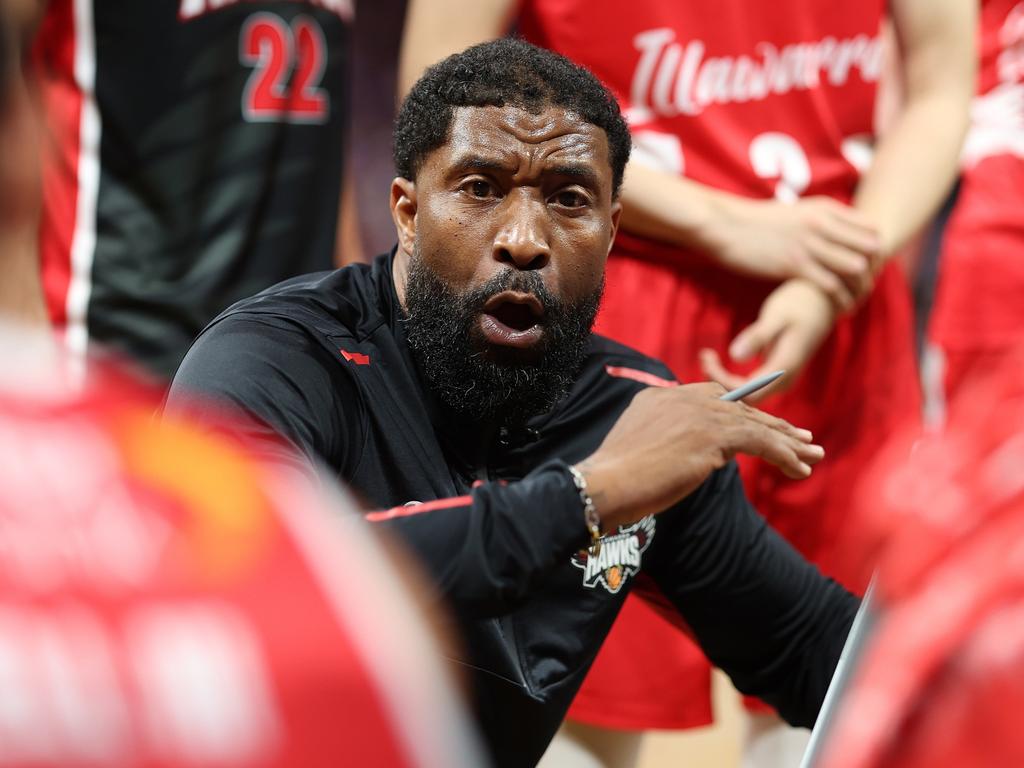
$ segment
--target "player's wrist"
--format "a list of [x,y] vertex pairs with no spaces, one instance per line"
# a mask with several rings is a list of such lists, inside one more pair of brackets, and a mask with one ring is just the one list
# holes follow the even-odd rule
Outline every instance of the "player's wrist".
[[590,537],[590,544],[588,549],[591,555],[599,555],[603,535],[602,522],[591,494],[586,476],[573,465],[569,465],[568,470],[579,498],[583,513],[584,524]]
[[617,525],[621,523],[619,505],[617,501],[618,495],[613,490],[616,483],[613,472],[600,462],[596,462],[591,459],[587,459],[572,466],[571,469],[583,479],[587,494],[592,502],[599,530],[603,534],[614,529]]

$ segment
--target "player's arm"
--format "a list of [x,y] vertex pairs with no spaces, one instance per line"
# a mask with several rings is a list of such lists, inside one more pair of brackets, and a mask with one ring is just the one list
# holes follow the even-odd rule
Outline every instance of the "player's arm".
[[45,4],[19,0],[8,5],[0,4],[0,142],[0,259],[4,277],[0,280],[0,308],[9,319],[30,325],[45,326],[49,323],[44,301],[39,264],[37,236],[41,195],[38,161],[39,151],[40,120],[21,67],[25,47]]
[[10,21],[18,32],[24,36],[30,35],[35,29],[45,12],[50,0],[6,0],[6,6]]
[[658,534],[644,560],[644,571],[653,577],[662,593],[675,605],[710,660],[729,674],[739,691],[766,699],[791,724],[810,727],[815,721],[857,609],[857,600],[833,581],[825,578],[764,522],[747,501],[734,463],[715,474],[676,510],[659,519]]
[[879,238],[867,218],[850,207],[826,197],[803,198],[791,203],[743,198],[631,160],[627,168],[622,193],[622,226],[628,230],[684,248],[700,250],[723,266],[735,272],[777,280],[799,277],[812,283],[830,297],[839,309],[848,309],[870,286],[870,262],[877,254]]
[[516,8],[516,0],[409,0],[407,9],[399,62],[398,91],[399,99],[403,98],[426,68],[446,57],[473,45],[500,37],[508,29]]
[[[970,100],[975,82],[975,56],[976,4],[970,0],[893,0],[891,7],[902,56],[905,85],[904,106],[880,140],[872,164],[857,187],[854,206],[879,231],[879,255],[871,262],[875,271],[930,218],[947,194],[955,174],[959,152],[968,125]],[[738,361],[760,354],[764,362],[754,373],[786,368],[789,378],[780,387],[792,382],[826,336],[834,320],[836,310],[815,293],[812,286],[793,280],[778,287],[761,308],[757,321],[734,340],[729,356]],[[729,371],[713,351],[707,351],[701,361],[706,375],[730,388],[743,378]]]
[[871,165],[857,188],[854,205],[879,231],[883,259],[889,257],[929,220],[948,193],[956,173],[959,153],[969,122],[969,103],[975,87],[976,55],[977,3],[972,0],[890,0],[890,7],[903,65],[904,105],[879,142]]

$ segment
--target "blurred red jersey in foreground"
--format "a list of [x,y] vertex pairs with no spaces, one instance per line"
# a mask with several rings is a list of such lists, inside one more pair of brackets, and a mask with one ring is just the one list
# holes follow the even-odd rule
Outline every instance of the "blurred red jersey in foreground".
[[[1018,350],[1002,367],[979,380],[957,402],[944,433],[916,441],[910,433],[893,441],[864,483],[859,509],[871,533],[861,550],[877,554],[881,614],[850,693],[844,702],[823,764],[830,768],[973,768],[1024,765],[1024,730],[1019,726],[1024,708],[1024,377],[1024,350]],[[912,458],[901,460],[913,444]]]
[[0,766],[455,766],[480,764],[429,636],[361,519],[334,520],[351,505],[299,476],[253,460],[225,437],[200,432],[184,422],[154,422],[155,399],[128,380],[105,372],[77,395],[53,381],[52,371],[41,386],[0,386]]

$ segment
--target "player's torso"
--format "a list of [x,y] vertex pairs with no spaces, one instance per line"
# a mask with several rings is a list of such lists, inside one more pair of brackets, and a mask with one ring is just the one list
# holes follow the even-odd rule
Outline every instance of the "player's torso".
[[530,39],[562,53],[592,69],[618,95],[634,135],[636,159],[719,188],[757,197],[827,194],[847,199],[857,179],[856,166],[871,135],[874,93],[881,67],[880,25],[883,1],[839,4],[810,0],[787,0],[781,4],[733,0],[711,3],[683,3],[646,0],[630,3],[627,12],[613,0],[528,0],[523,3],[521,29]]
[[[53,0],[37,44],[49,114],[57,120],[58,159],[48,171],[42,246],[52,312],[60,322],[74,272],[72,249],[86,251],[73,257],[88,266],[88,322],[90,334],[140,353],[173,334],[184,344],[223,306],[291,275],[331,266],[347,115],[350,0],[252,2],[245,0]],[[127,315],[128,307],[145,305],[155,309]]]
[[943,233],[943,247],[940,263],[940,279],[930,327],[931,338],[948,348],[1001,347],[1019,340],[1024,316],[1019,298],[1024,286],[1024,221],[1020,215],[1024,201],[1024,2],[1020,0],[986,0],[981,7],[978,36],[979,62],[977,93],[972,103],[971,122],[962,153],[961,183],[955,207]]

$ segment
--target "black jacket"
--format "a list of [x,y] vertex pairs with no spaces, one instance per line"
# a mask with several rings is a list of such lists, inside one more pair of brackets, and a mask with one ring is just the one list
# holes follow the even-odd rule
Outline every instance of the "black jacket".
[[498,766],[531,766],[542,756],[641,568],[681,614],[712,661],[728,672],[739,689],[770,701],[792,724],[813,724],[857,606],[855,599],[808,564],[761,520],[746,501],[734,464],[716,473],[677,507],[622,529],[607,540],[597,561],[579,555],[588,541],[579,497],[565,466],[591,455],[638,390],[672,376],[662,364],[599,336],[591,336],[586,361],[570,394],[549,413],[516,430],[460,421],[432,399],[421,382],[405,342],[401,310],[392,287],[391,257],[382,255],[370,266],[357,266],[287,282],[232,307],[205,330],[186,357],[168,395],[169,409],[204,410],[188,393],[195,391],[235,404],[261,420],[249,427],[249,438],[269,443],[273,431],[283,434],[310,459],[325,462],[375,508],[398,508],[369,518],[394,530],[415,552],[458,619],[466,652],[461,662],[471,675],[477,718]]

